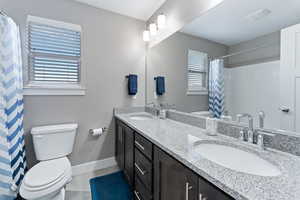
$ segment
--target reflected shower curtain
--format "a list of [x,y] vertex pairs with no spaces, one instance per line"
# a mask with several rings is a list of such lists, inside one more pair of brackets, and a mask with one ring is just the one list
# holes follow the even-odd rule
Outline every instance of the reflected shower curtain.
[[18,27],[11,18],[0,15],[0,200],[11,200],[16,198],[18,188],[24,176],[26,165],[24,145],[23,118],[22,71],[21,51],[20,42],[20,35]]
[[222,59],[215,59],[217,60],[213,60],[210,62],[209,71],[209,110],[213,115],[216,118],[220,118],[222,114],[224,111],[224,97],[225,99],[224,90],[224,60]]

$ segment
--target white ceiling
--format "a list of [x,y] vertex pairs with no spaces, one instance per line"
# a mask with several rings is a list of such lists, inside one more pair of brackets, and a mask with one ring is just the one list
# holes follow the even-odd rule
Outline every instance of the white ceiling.
[[90,5],[94,7],[95,7],[107,10],[123,15],[131,17],[145,21],[149,19],[152,15],[166,0],[74,0],[76,1]]
[[[300,0],[225,0],[222,4],[211,10],[184,27],[182,32],[214,41],[227,45],[232,45],[274,32],[286,27],[300,22]],[[272,11],[271,14],[264,18],[254,21],[247,19],[248,15],[260,9],[268,9]]]

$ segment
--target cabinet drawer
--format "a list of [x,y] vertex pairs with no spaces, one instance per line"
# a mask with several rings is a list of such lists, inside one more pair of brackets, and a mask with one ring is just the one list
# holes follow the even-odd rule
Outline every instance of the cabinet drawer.
[[135,147],[139,149],[141,152],[151,160],[152,160],[152,143],[150,142],[146,139],[140,135],[138,134],[136,134],[135,139]]
[[134,162],[135,168],[135,175],[139,177],[141,182],[145,185],[150,192],[152,192],[152,163],[137,149],[135,149],[135,164]]
[[135,177],[135,184],[134,199],[137,200],[151,200],[152,198],[152,197],[151,193],[148,192],[144,185],[143,185],[138,177]]

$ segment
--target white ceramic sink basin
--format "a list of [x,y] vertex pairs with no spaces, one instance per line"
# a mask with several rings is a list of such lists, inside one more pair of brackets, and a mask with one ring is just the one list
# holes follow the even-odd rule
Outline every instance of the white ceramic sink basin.
[[142,120],[149,120],[154,118],[150,115],[144,114],[133,114],[135,115],[131,115],[130,118],[130,119],[135,120],[141,121]]
[[203,157],[222,166],[233,170],[250,174],[254,175],[265,176],[277,176],[281,174],[280,170],[276,166],[264,159],[253,153],[245,151],[241,149],[221,144],[207,143],[203,143],[198,145],[195,149],[196,153],[200,154]]

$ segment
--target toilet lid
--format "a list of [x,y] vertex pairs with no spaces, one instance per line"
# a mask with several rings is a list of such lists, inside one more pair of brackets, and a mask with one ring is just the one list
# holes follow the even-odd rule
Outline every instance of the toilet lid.
[[25,175],[24,179],[24,183],[27,187],[34,188],[39,187],[39,188],[47,186],[53,182],[54,182],[59,179],[60,179],[65,175],[66,171],[71,170],[71,168],[70,163],[66,157],[61,158],[47,161],[43,161],[39,163],[29,170],[27,174]]

